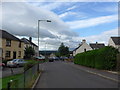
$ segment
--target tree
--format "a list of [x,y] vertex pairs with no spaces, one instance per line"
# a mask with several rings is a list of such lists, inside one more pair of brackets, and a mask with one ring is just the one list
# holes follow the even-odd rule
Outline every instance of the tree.
[[61,44],[58,50],[59,56],[69,56],[69,48],[68,47],[63,44],[65,43],[61,43]]
[[30,46],[31,47],[26,47],[25,50],[25,58],[31,58],[34,54],[35,56],[35,52],[34,49]]

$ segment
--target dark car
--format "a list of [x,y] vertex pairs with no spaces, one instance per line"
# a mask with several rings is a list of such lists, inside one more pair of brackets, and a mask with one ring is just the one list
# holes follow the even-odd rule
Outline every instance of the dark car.
[[49,59],[49,62],[53,62],[54,60],[53,56],[52,58],[51,56]]

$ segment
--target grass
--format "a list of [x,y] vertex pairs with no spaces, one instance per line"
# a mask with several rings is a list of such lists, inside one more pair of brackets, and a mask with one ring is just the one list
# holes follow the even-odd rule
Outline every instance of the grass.
[[[9,76],[2,78],[2,88],[7,88],[8,81],[9,83],[10,81],[11,80],[15,80],[20,79],[20,77],[24,74],[15,74],[17,75]],[[0,77],[0,79],[1,79],[1,78]]]
[[[12,85],[12,88],[24,88],[24,79],[23,74],[19,74],[11,76],[10,76],[2,78],[3,79],[0,78],[1,81],[2,79],[2,88],[5,89],[7,88],[8,82],[10,82],[10,80],[13,80],[14,81]],[[26,88],[31,88],[39,74],[38,72],[37,74],[36,74],[32,77],[31,81],[27,82],[26,85],[27,85]]]

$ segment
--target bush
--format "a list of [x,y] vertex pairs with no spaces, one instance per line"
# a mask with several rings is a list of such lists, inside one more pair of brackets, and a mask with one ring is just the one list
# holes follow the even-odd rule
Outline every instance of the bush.
[[116,55],[119,53],[118,50],[110,46],[106,46],[106,47],[99,49],[85,52],[77,54],[75,57],[74,62],[76,64],[78,64],[90,67],[99,69],[114,70],[116,69],[117,62],[116,57],[117,59]]

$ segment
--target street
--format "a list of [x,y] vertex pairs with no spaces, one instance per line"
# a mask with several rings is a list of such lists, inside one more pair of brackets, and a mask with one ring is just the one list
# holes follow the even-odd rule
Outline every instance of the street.
[[[43,71],[40,77],[36,86],[34,87],[37,88],[116,88],[118,87],[118,83],[115,81],[114,81],[101,77],[100,76],[89,73],[83,70],[83,67],[79,67],[78,65],[73,65],[75,64],[71,63],[60,61],[56,61],[52,62],[47,62],[43,64],[40,64],[40,67]],[[111,77],[112,74],[114,78],[117,78],[117,75],[116,75],[109,73]],[[98,70],[97,72],[99,72]]]

